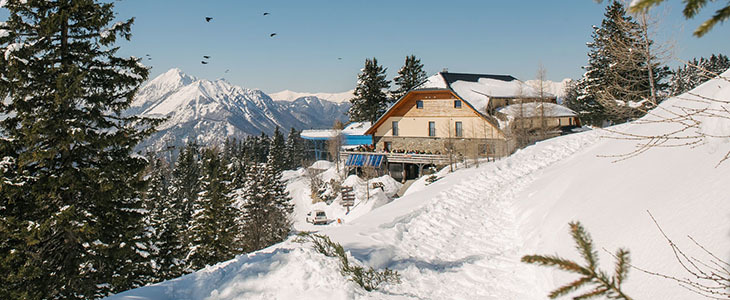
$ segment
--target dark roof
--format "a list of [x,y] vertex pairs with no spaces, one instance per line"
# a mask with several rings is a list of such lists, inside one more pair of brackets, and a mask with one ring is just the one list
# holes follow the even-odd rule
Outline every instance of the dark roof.
[[517,80],[516,78],[510,75],[504,75],[482,74],[458,73],[444,72],[438,73],[443,77],[449,87],[450,85],[456,81],[460,81],[477,82],[482,78],[487,78],[497,80],[506,81],[510,81]]

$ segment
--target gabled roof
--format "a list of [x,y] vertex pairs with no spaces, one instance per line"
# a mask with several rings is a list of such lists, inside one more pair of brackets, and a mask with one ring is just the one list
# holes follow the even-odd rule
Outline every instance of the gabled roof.
[[[429,78],[416,89],[425,89],[436,88],[452,90],[458,97],[467,102],[478,111],[486,111],[490,98],[532,98],[539,97],[540,93],[532,87],[510,75],[476,74],[443,72],[439,72]],[[552,98],[556,97],[551,94],[542,92],[543,97]]]
[[458,99],[462,100],[466,105],[469,108],[477,115],[493,125],[495,128],[499,129],[498,121],[493,117],[483,113],[478,110],[469,103],[462,98],[457,95],[453,90],[446,88],[440,88],[432,87],[428,88],[418,88],[410,91],[403,96],[399,99],[394,104],[390,106],[386,112],[376,120],[376,121],[364,134],[374,134],[376,129],[391,115],[396,108],[405,103],[404,99],[406,99],[410,94],[417,93],[433,91],[441,91],[448,92],[455,96]]

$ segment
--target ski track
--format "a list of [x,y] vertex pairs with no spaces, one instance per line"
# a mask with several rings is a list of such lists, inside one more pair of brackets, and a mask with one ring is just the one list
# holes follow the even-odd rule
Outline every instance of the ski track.
[[598,130],[581,134],[582,138],[559,138],[543,143],[551,143],[537,151],[523,150],[508,158],[480,171],[473,171],[475,175],[430,199],[428,204],[414,213],[407,215],[392,223],[381,225],[381,229],[387,229],[370,235],[373,240],[387,244],[389,240],[396,249],[389,267],[400,271],[404,283],[387,287],[385,295],[419,299],[534,299],[532,295],[545,295],[544,291],[538,291],[535,283],[538,277],[520,262],[523,246],[518,223],[513,206],[514,196],[534,180],[535,174],[598,141],[600,137]]

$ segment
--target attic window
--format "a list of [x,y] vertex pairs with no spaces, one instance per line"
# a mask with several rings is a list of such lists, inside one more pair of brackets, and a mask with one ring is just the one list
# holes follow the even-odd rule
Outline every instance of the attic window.
[[462,104],[460,100],[454,100],[454,108],[457,108],[458,109],[462,107]]
[[423,101],[421,100],[417,100],[416,103],[416,108],[419,109],[423,109]]

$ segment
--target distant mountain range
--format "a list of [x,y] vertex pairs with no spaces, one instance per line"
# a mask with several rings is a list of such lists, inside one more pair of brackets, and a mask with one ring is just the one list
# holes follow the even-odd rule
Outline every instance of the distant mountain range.
[[172,69],[145,84],[140,90],[127,113],[155,117],[167,117],[166,121],[158,127],[158,131],[139,146],[143,148],[163,149],[168,146],[179,146],[191,141],[204,145],[220,144],[230,137],[242,138],[248,135],[272,134],[277,126],[286,134],[292,127],[299,130],[313,128],[330,128],[335,120],[347,121],[346,113],[349,108],[349,102],[337,103],[313,96],[300,97],[289,101],[274,101],[270,96],[259,90],[248,89],[233,85],[223,79],[212,81],[193,77],[185,74],[180,69]]
[[350,99],[354,98],[354,90],[352,90],[340,93],[316,93],[296,92],[288,90],[285,90],[280,92],[270,94],[271,98],[278,101],[293,101],[300,98],[305,97],[316,97],[320,99],[325,100],[332,102],[339,103],[349,102]]

